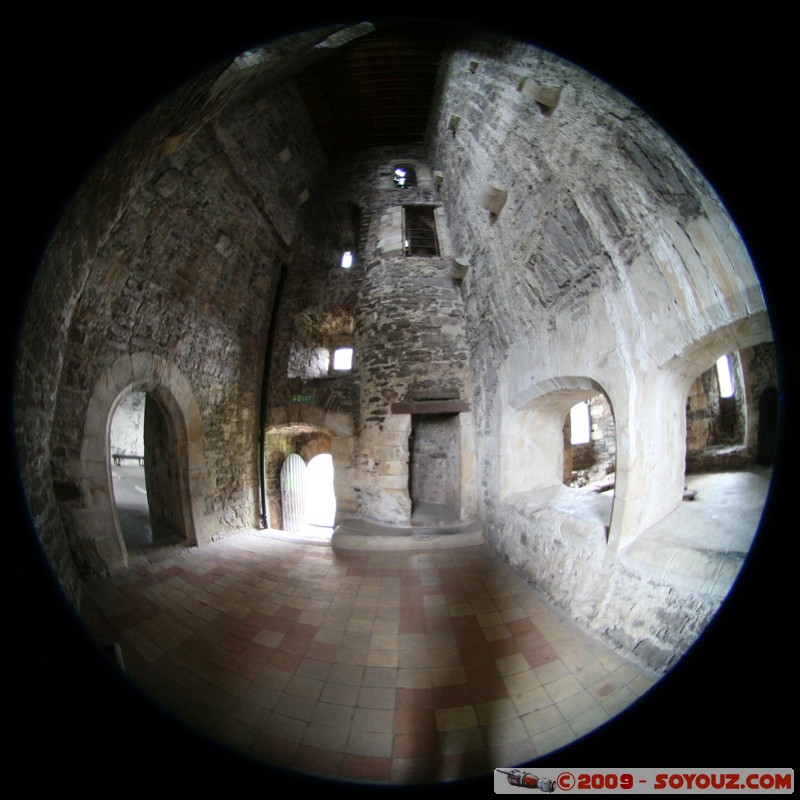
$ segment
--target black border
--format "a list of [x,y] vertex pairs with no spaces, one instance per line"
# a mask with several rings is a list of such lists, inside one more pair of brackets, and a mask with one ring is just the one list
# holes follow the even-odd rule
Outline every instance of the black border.
[[[786,451],[796,439],[789,379],[796,256],[789,250],[797,142],[788,7],[766,2],[735,11],[726,4],[571,2],[549,9],[531,3],[523,15],[489,3],[484,13],[459,11],[441,17],[491,27],[557,53],[612,84],[653,117],[686,151],[716,189],[740,229],[762,279],[782,362],[783,451],[759,535],[731,596],[706,633],[681,662],[644,700],[600,730],[537,763],[535,767],[790,767],[789,730],[795,706],[791,561],[797,524],[787,516],[790,491]],[[269,38],[342,18],[375,18],[377,8],[341,3],[335,14],[231,4],[215,7],[133,4],[88,10],[79,3],[6,12],[6,162],[8,291],[4,310],[6,366],[11,377],[14,344],[29,284],[44,247],[70,196],[115,139],[160,99],[215,62]],[[129,796],[155,790],[223,792],[231,798],[302,789],[328,791],[342,787],[269,769],[218,749],[162,715],[120,678],[84,633],[48,572],[20,495],[10,439],[6,536],[12,548],[6,562],[6,653],[10,668],[6,699],[8,777],[25,780],[24,786]],[[491,794],[492,778],[436,787],[436,793]],[[378,788],[348,786],[348,793],[375,795]],[[402,4],[409,13],[425,16],[424,5]],[[386,793],[409,793],[413,788],[385,788]]]

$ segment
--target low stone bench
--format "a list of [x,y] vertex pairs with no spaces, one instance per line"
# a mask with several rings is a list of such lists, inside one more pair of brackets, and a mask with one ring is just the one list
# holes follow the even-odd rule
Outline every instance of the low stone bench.
[[426,526],[420,525],[389,524],[360,518],[347,518],[337,524],[332,535],[331,544],[334,550],[409,550],[477,546],[483,543],[483,525],[478,521],[457,521],[452,523]]

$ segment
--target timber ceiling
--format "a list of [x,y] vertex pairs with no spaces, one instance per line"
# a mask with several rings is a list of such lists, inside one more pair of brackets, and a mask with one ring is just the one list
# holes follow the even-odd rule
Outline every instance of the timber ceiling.
[[330,55],[304,70],[297,78],[300,91],[326,154],[333,157],[344,151],[387,145],[422,144],[424,141],[445,40],[445,30],[430,25],[402,23],[381,27],[331,51]]

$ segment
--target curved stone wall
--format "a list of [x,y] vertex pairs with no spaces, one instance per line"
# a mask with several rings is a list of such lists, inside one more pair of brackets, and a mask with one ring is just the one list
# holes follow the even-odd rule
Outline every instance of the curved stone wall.
[[[91,553],[86,542],[113,540],[113,524],[106,514],[78,522],[71,509],[83,503],[84,436],[98,382],[118,361],[143,352],[181,372],[197,405],[197,423],[205,474],[191,500],[197,541],[258,524],[260,414],[265,369],[269,370],[270,425],[294,422],[288,366],[294,314],[310,303],[340,303],[354,314],[355,371],[341,392],[325,377],[312,415],[341,414],[354,435],[337,455],[337,489],[349,509],[394,523],[408,519],[408,409],[392,414],[391,403],[444,397],[466,403],[469,458],[462,461],[462,498],[487,527],[489,541],[585,623],[614,631],[611,640],[657,667],[672,663],[709,615],[704,599],[680,636],[645,613],[635,624],[649,631],[638,638],[627,627],[624,607],[609,603],[609,573],[627,587],[614,594],[657,607],[663,589],[608,564],[680,503],[685,457],[685,404],[690,383],[717,355],[770,341],[771,332],[758,279],[733,223],[698,169],[655,124],[612,89],[563,60],[533,47],[469,33],[458,33],[445,59],[427,148],[364,155],[334,166],[326,160],[293,82],[281,68],[312,48],[312,36],[281,44],[259,70],[275,70],[256,93],[248,94],[246,72],[214,70],[153,111],[99,168],[55,232],[28,308],[18,364],[17,431],[26,489],[40,537],[65,588],[74,598],[81,574],[110,568],[116,557]],[[611,523],[562,539],[560,549],[575,547],[571,569],[537,573],[510,533],[531,510],[504,497],[561,484],[559,414],[600,387],[612,402],[617,434],[617,478]],[[401,213],[386,170],[396,160],[415,163],[419,180],[413,202],[436,206],[441,250],[433,259],[401,256]],[[502,461],[521,414],[539,415],[553,435],[536,440],[538,463],[516,477],[522,484],[504,488]],[[342,280],[336,254],[355,237],[351,205],[368,210],[366,258]],[[537,545],[548,546],[562,534],[551,504],[535,523]],[[272,312],[283,315],[269,365],[266,355]],[[454,281],[451,258],[457,255],[465,273]],[[677,619],[695,600],[675,601]],[[284,268],[289,276],[284,295],[277,296]]]

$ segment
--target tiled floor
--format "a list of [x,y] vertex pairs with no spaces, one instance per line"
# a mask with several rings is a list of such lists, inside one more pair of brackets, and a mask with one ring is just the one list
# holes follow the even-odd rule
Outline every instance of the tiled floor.
[[271,537],[268,532],[248,531],[199,549],[180,550],[160,561],[137,560],[128,572],[85,585],[82,612],[97,637],[120,644],[127,673],[164,706],[215,738],[275,765],[342,780],[405,784],[437,782],[489,773],[495,768],[519,764],[551,751],[595,728],[634,701],[651,686],[655,679],[583,633],[537,597],[531,587],[482,547],[420,552],[337,553],[324,544],[300,544]]

